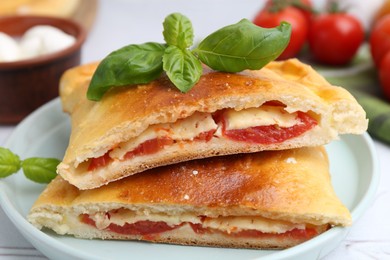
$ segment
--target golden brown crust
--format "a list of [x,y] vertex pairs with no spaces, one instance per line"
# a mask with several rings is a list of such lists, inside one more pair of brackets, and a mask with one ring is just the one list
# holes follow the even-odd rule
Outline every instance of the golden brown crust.
[[[59,176],[51,182],[33,206],[28,217],[29,221],[39,228],[48,227],[61,234],[69,234],[84,238],[121,239],[145,239],[141,236],[116,234],[107,230],[101,230],[81,222],[78,216],[82,214],[94,214],[98,212],[108,212],[122,207],[138,214],[179,216],[183,214],[212,217],[227,216],[251,216],[284,221],[291,223],[308,223],[317,227],[320,233],[325,231],[328,225],[351,225],[351,217],[348,210],[337,197],[331,185],[326,152],[323,147],[315,147],[218,157],[204,159],[152,169],[140,174],[128,177],[93,190],[79,190],[64,180]],[[189,227],[174,230],[155,237],[152,241],[159,242],[230,247],[263,248],[285,248],[304,241],[290,237],[267,237],[257,238],[229,237],[219,234],[196,234]]]
[[80,191],[59,177],[52,182],[42,194],[33,207],[32,212],[47,206],[81,207],[91,205],[108,205],[113,203],[117,205],[137,205],[141,207],[183,208],[201,215],[206,212],[215,215],[258,215],[284,220],[322,224],[328,223],[333,224],[349,225],[351,220],[348,211],[337,198],[331,185],[326,152],[323,148],[316,147],[236,155],[210,158],[198,160],[152,169],[138,175],[130,176],[97,189]]
[[[60,92],[64,110],[72,115],[72,132],[68,149],[58,171],[64,178],[81,189],[95,188],[115,180],[134,174],[147,168],[218,154],[230,154],[275,149],[282,149],[321,145],[327,143],[336,138],[339,133],[363,133],[367,127],[365,113],[352,96],[342,88],[332,86],[310,67],[294,59],[282,62],[272,62],[260,71],[246,71],[234,74],[211,71],[206,71],[194,88],[185,94],[178,91],[167,78],[163,77],[149,84],[130,87],[120,87],[110,90],[100,102],[86,100],[86,92],[90,79],[97,64],[89,64],[70,70],[63,75],[60,86]],[[201,153],[202,144],[175,153],[175,157],[169,157],[168,153],[161,153],[152,158],[147,158],[139,163],[132,161],[119,164],[104,173],[87,172],[83,169],[76,169],[80,163],[90,158],[99,157],[118,144],[138,135],[150,125],[171,122],[190,116],[197,111],[210,113],[225,108],[233,108],[237,110],[261,106],[265,101],[277,100],[286,105],[289,112],[300,111],[313,113],[319,118],[318,126],[304,134],[287,142],[271,145],[247,145],[237,146],[214,139],[209,145],[210,149]],[[128,165],[134,165],[132,170]],[[186,155],[184,151],[190,151]]]

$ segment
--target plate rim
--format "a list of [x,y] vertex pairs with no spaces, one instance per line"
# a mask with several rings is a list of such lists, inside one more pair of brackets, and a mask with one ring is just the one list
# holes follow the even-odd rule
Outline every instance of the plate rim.
[[[9,219],[27,240],[39,251],[44,255],[49,256],[47,250],[44,246],[68,256],[75,258],[90,259],[99,259],[95,255],[91,255],[78,249],[73,248],[69,245],[58,240],[54,237],[36,228],[29,223],[26,218],[14,205],[6,191],[10,187],[0,179],[0,205]],[[371,167],[372,169],[370,183],[367,185],[368,189],[363,193],[362,198],[351,211],[353,222],[360,218],[369,206],[375,195],[378,189],[380,176],[379,171],[379,164],[375,146],[373,141],[367,132],[362,135],[354,135],[353,138],[358,138],[368,148],[367,152],[370,156]],[[353,226],[349,227],[335,227],[316,237],[308,241],[294,247],[278,251],[274,251],[269,254],[257,257],[254,259],[282,259],[297,256],[304,251],[314,249],[323,243],[337,237],[343,240]],[[10,147],[13,139],[17,138],[17,136],[21,128],[29,123],[46,111],[60,106],[60,98],[57,97],[37,109],[18,124],[4,143],[4,147]],[[344,140],[343,136],[341,136],[340,140]]]

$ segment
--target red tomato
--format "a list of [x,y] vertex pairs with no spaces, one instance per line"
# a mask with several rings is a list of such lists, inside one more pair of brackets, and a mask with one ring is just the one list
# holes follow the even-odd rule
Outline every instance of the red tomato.
[[244,129],[225,130],[226,121],[222,121],[223,126],[222,131],[224,136],[228,137],[229,139],[237,141],[241,141],[250,143],[265,144],[269,144],[280,143],[286,140],[291,139],[300,135],[311,129],[317,125],[317,121],[308,115],[302,112],[298,112],[297,118],[300,122],[294,126],[288,127],[278,127],[274,125],[252,127]]
[[92,158],[88,167],[88,171],[91,171],[96,169],[100,167],[102,167],[108,164],[111,160],[110,156],[109,158],[109,153],[106,153],[106,154],[100,157],[96,158]]
[[306,19],[309,25],[313,13],[312,8],[313,10],[313,6],[311,0],[268,0],[266,3],[265,8],[272,8],[270,7],[277,8],[280,6],[284,7],[291,6],[295,7],[302,13]]
[[353,16],[345,13],[329,13],[327,14],[323,14],[313,18],[309,31],[308,39],[310,51],[316,60],[321,63],[331,65],[343,65],[349,62],[353,58],[364,39],[364,30],[359,20]]
[[129,159],[135,156],[152,154],[157,152],[163,149],[165,145],[170,145],[174,143],[173,139],[172,139],[168,137],[163,137],[159,138],[156,138],[148,140],[144,142],[139,145],[133,150],[126,153],[125,156],[126,159]]
[[[232,140],[246,142],[251,143],[266,144],[279,143],[284,141],[298,136],[313,128],[313,127],[317,125],[317,121],[309,115],[305,113],[298,111],[296,119],[300,121],[297,124],[290,127],[280,127],[273,125],[263,126],[259,126],[251,127],[243,129],[233,129],[227,130],[226,127],[227,123],[228,123],[223,111],[219,111],[221,112],[215,113],[213,117],[217,124],[222,124],[222,135]],[[278,102],[267,102],[267,104],[271,104],[278,105]]]
[[[273,237],[278,238],[287,237],[297,239],[309,239],[317,235],[318,235],[318,231],[313,228],[307,228],[305,229],[293,229],[289,231],[282,233],[264,233],[260,231],[256,230],[251,230],[251,229],[230,233],[228,235],[233,237],[260,238],[264,238],[268,237],[269,238]],[[218,233],[221,231],[211,228],[206,228],[201,225],[203,224],[197,224],[189,223],[194,232],[198,234],[209,234]]]
[[300,0],[296,1],[292,0],[292,3],[297,3],[293,6],[297,8],[298,8],[305,18],[309,28],[311,20],[313,15],[313,10],[312,12],[313,7],[311,1],[309,0]]
[[[144,220],[146,221],[140,221],[130,224],[126,223],[122,226],[111,223],[106,229],[116,233],[128,235],[145,235],[162,233],[166,231],[172,230],[181,226],[182,225],[178,225],[170,226],[166,223],[161,221],[157,222],[150,221]],[[83,223],[96,227],[96,224],[94,220],[90,218],[88,214],[82,214],[81,217]]]
[[278,58],[280,60],[290,58],[296,56],[303,46],[306,41],[308,32],[308,25],[304,16],[301,11],[294,7],[289,6],[279,11],[272,12],[270,8],[265,8],[260,11],[256,16],[253,21],[253,23],[259,26],[266,28],[270,28],[278,26],[282,21],[286,21],[290,23],[292,27],[291,39],[287,47],[283,52]]
[[113,223],[109,225],[107,229],[113,232],[121,234],[130,235],[148,235],[161,233],[172,230],[176,228],[180,227],[180,225],[175,225],[171,226],[166,223],[161,221],[157,222],[155,222],[146,220],[144,221],[139,221],[135,223],[130,224],[126,223],[122,226],[114,224]]
[[390,49],[383,57],[380,64],[379,71],[379,77],[381,86],[384,93],[387,99],[390,100]]
[[381,63],[381,61],[384,56],[390,49],[390,15],[386,15],[376,22],[371,32],[370,37],[370,42],[371,54],[373,59],[376,66],[379,67]]

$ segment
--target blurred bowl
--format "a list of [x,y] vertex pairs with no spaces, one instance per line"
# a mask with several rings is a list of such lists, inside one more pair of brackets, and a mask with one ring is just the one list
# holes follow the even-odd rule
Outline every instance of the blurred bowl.
[[68,34],[73,35],[76,39],[74,44],[67,48],[53,53],[44,55],[34,58],[11,62],[0,62],[0,124],[13,124],[17,123],[34,110],[43,104],[58,96],[58,86],[59,80],[63,72],[72,67],[79,65],[81,60],[81,49],[86,37],[86,32],[82,26],[76,22],[70,19],[52,17],[36,16],[8,16],[6,17],[0,17],[0,31],[14,37],[20,37],[30,28],[37,25],[49,25],[57,28]]

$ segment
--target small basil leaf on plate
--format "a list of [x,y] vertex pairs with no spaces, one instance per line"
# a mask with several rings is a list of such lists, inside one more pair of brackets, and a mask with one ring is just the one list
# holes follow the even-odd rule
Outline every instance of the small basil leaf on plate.
[[48,183],[57,176],[56,171],[57,165],[61,162],[57,159],[53,158],[40,158],[32,157],[34,158],[29,158],[24,160],[22,163],[22,168],[24,173],[27,178],[35,182],[40,183]]
[[92,77],[87,93],[87,97],[88,99],[97,101],[101,99],[106,92],[112,87],[136,84],[145,84],[159,77],[163,70],[162,67],[162,56],[167,46],[164,44],[149,42],[150,43],[128,45],[113,52],[101,61]]
[[20,168],[21,166],[21,162],[18,155],[14,154],[10,150],[6,148],[0,147],[0,178],[4,178],[12,174],[17,172]]
[[163,35],[165,40],[168,45],[175,45],[181,49],[185,49],[189,47],[193,44],[194,33],[191,21],[185,16],[179,13],[173,13],[166,17],[163,23]]
[[206,37],[193,52],[198,56],[201,61],[213,69],[228,72],[238,72],[247,69],[258,70],[271,61],[277,58],[287,46],[289,42],[291,33],[291,25],[283,21],[278,27],[272,28],[263,28],[253,24],[252,22],[246,19],[242,19],[241,21],[235,24],[224,27]]
[[163,68],[167,75],[171,81],[180,91],[185,92],[189,91],[199,80],[202,73],[202,65],[200,61],[194,56],[190,50],[186,49],[181,49],[173,45],[167,48],[163,56]]

